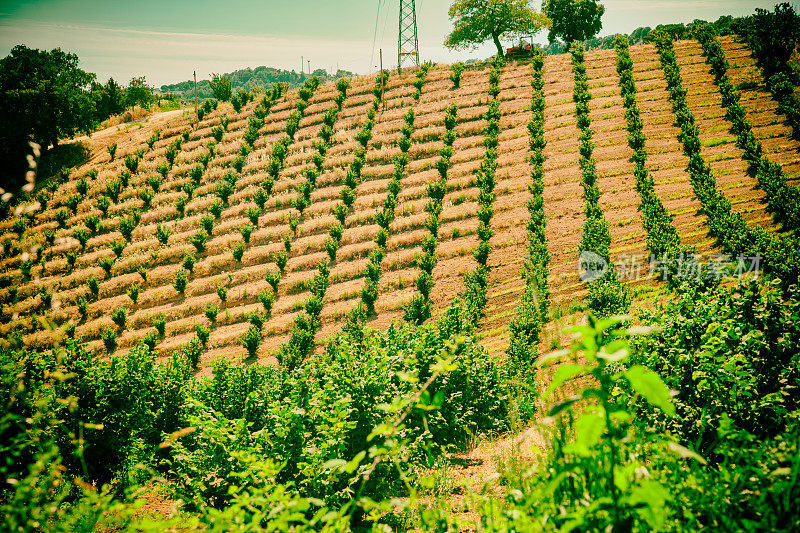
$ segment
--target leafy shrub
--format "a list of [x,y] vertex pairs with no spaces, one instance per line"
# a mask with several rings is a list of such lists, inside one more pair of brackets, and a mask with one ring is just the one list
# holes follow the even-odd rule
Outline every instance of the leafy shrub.
[[97,208],[102,212],[103,216],[106,216],[110,206],[110,202],[108,196],[98,196],[96,203]]
[[246,246],[244,242],[237,242],[232,246],[231,251],[234,258],[237,262],[241,262],[244,252],[245,252]]
[[87,286],[89,289],[92,296],[96,299],[99,293],[99,284],[97,280],[94,276],[90,276],[87,280]]
[[200,222],[201,227],[210,238],[211,234],[212,236],[215,218],[212,214],[206,214],[201,217]]
[[108,328],[103,330],[101,337],[107,352],[109,354],[113,353],[116,349],[117,345],[118,330],[112,328]]
[[[242,236],[245,243],[249,243],[250,239],[253,229],[253,223],[245,223],[239,227],[239,231]],[[258,216],[256,215],[256,221]]]
[[200,357],[204,351],[204,347],[198,339],[192,339],[183,347],[182,351],[184,355],[190,363],[193,368],[197,368],[199,363]]
[[152,324],[156,330],[159,336],[164,337],[165,333],[166,317],[162,312],[158,314],[153,316],[152,319]]
[[224,303],[227,301],[227,294],[228,290],[225,286],[221,284],[217,284],[216,288],[216,292],[221,302]]
[[264,308],[265,313],[269,314],[271,312],[274,302],[275,297],[273,292],[269,290],[260,290],[258,294],[259,296],[259,300]]
[[78,241],[81,247],[81,248],[85,248],[86,243],[90,237],[90,233],[88,229],[83,228],[79,228],[72,231],[72,237]]
[[216,218],[220,218],[223,207],[222,201],[216,198],[208,208],[209,212]]
[[257,354],[258,348],[261,342],[262,337],[260,328],[252,324],[241,337],[241,343],[247,352],[249,357],[255,357]]
[[135,283],[128,288],[127,293],[129,297],[135,305],[137,303],[140,291],[140,287],[138,283]]
[[185,270],[179,270],[176,274],[175,278],[173,282],[173,286],[179,294],[184,294],[185,289],[187,284],[187,275]]
[[116,257],[120,257],[124,251],[126,245],[126,241],[121,239],[117,239],[111,242],[111,248]]
[[202,324],[195,324],[195,331],[198,339],[203,348],[206,348],[209,339],[210,333],[210,329]]
[[182,196],[176,199],[175,204],[176,210],[182,217],[185,213],[185,209],[188,202],[188,197]]
[[166,226],[162,226],[161,224],[157,224],[155,230],[155,234],[158,240],[162,244],[166,244],[171,234],[171,230]]
[[110,156],[110,160],[114,160],[117,149],[118,144],[115,142],[107,146],[107,150]]
[[121,307],[114,310],[111,315],[112,320],[117,326],[120,331],[124,329],[126,324],[127,318],[127,311]]
[[280,281],[281,277],[280,273],[274,272],[269,269],[265,275],[265,279],[272,288],[273,294],[277,293],[277,288]]
[[453,88],[459,88],[461,80],[461,75],[464,69],[464,65],[461,63],[456,63],[452,65],[452,71],[450,75],[450,79],[453,84]]
[[215,323],[218,313],[218,307],[214,304],[210,303],[205,306],[204,313],[206,317],[211,323]]
[[124,217],[120,218],[117,228],[122,235],[126,241],[130,242],[132,237],[132,233],[135,228],[137,224],[133,217],[129,216]]
[[196,261],[194,254],[190,253],[184,257],[182,263],[182,267],[188,271],[193,273],[193,268]]
[[132,173],[136,173],[138,169],[139,162],[139,158],[135,155],[127,155],[124,160],[124,163],[127,169]]

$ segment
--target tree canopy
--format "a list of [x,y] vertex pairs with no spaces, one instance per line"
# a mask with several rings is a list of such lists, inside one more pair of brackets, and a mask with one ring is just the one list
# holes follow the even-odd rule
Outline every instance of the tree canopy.
[[132,107],[138,105],[147,109],[154,100],[154,91],[152,87],[148,87],[145,76],[132,78],[125,93],[126,97],[127,105]]
[[78,55],[64,52],[57,48],[51,51],[31,49],[19,44],[13,48],[8,56],[0,59],[0,150],[0,180],[4,188],[19,181],[26,171],[25,156],[29,151],[27,143],[31,140],[45,147],[50,144],[56,145],[59,138],[71,136],[78,132],[88,132],[94,122],[95,106],[89,87],[96,77],[78,68]]
[[543,13],[550,19],[551,23],[549,35],[550,42],[554,42],[559,37],[567,44],[578,41],[584,41],[593,37],[599,32],[602,27],[601,18],[605,11],[605,7],[594,0],[544,0],[542,8]]
[[215,73],[211,73],[212,78],[209,82],[215,98],[220,101],[224,102],[229,101],[232,95],[232,86],[231,81],[226,77]]
[[459,49],[474,48],[490,39],[496,45],[499,57],[504,55],[501,40],[511,39],[517,36],[532,35],[546,27],[546,19],[532,8],[529,0],[455,0],[449,9],[449,16],[454,25],[453,31],[446,37],[444,45],[451,49]]

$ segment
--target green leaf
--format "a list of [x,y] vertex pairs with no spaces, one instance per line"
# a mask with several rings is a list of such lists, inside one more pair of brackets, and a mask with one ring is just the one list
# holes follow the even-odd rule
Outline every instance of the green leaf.
[[588,454],[590,448],[596,444],[600,439],[606,427],[604,418],[600,412],[586,412],[579,417],[575,424],[575,443],[578,453]]
[[339,459],[332,459],[325,462],[321,467],[322,470],[330,470],[337,469],[342,466],[346,464],[346,461]]
[[671,400],[670,392],[658,374],[640,365],[635,365],[625,372],[625,376],[628,380],[636,392],[640,394],[652,404],[658,407],[670,416],[675,416],[675,408]]
[[543,397],[548,398],[553,391],[566,381],[581,373],[585,370],[583,366],[571,363],[565,363],[558,366],[554,374],[553,378]]
[[554,404],[547,416],[550,417],[554,417],[556,416],[565,410],[571,407],[579,398],[571,398]]
[[683,458],[691,458],[696,460],[701,464],[705,465],[706,461],[703,457],[679,444],[674,442],[668,442],[668,449]]

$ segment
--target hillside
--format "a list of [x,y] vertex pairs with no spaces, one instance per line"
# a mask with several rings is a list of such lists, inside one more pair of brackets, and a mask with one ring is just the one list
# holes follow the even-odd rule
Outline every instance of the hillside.
[[[360,304],[366,269],[380,230],[376,217],[386,200],[407,112],[414,111],[410,145],[379,274],[376,314],[367,324],[382,329],[403,315],[403,305],[420,292],[414,285],[426,230],[427,185],[438,179],[437,164],[449,105],[457,106],[453,148],[439,223],[430,300],[436,317],[464,287],[462,276],[476,266],[479,190],[474,174],[483,160],[490,83],[488,66],[465,70],[459,89],[452,86],[449,67],[436,65],[419,79],[412,70],[390,75],[370,136],[352,207],[347,213],[335,261],[325,252],[328,232],[372,102],[376,76],[353,77],[333,127],[335,132],[301,213],[293,202],[308,180],[326,113],[336,107],[337,86],[329,81],[315,89],[262,210],[253,199],[268,174],[274,150],[300,97],[297,90],[279,97],[264,115],[263,124],[255,117],[259,101],[249,103],[238,113],[224,103],[198,123],[187,113],[161,126],[159,139],[147,147],[155,127],[146,125],[120,142],[114,160],[102,144],[92,143],[92,160],[74,171],[22,233],[24,246],[39,245],[43,263],[27,264],[17,255],[3,257],[1,337],[19,330],[28,346],[51,346],[64,334],[36,318],[38,314],[57,324],[76,323],[74,334],[99,354],[105,354],[103,333],[115,328],[111,312],[125,308],[127,317],[112,353],[125,351],[154,331],[153,318],[162,314],[167,325],[156,349],[166,355],[196,338],[196,325],[208,328],[207,348],[200,362],[206,368],[217,356],[236,361],[248,357],[240,339],[249,326],[248,314],[263,307],[258,293],[269,293],[268,272],[278,275],[274,304],[264,324],[258,359],[271,362],[308,300],[319,260],[331,267],[315,342],[319,345],[342,328],[348,313]],[[525,283],[520,272],[527,254],[528,188],[531,172],[528,150],[532,90],[530,65],[523,62],[504,65],[499,82],[500,126],[487,302],[480,337],[492,354],[501,354],[509,344],[509,327]],[[587,291],[578,276],[577,259],[584,219],[576,117],[570,55],[547,56],[543,69],[545,105],[544,201],[553,323],[575,320]],[[600,202],[610,229],[612,258],[619,265],[630,255],[648,256],[640,213],[614,50],[586,52]],[[684,243],[707,256],[721,253],[694,196],[657,53],[651,44],[630,47],[648,157],[646,165]],[[718,188],[751,226],[779,231],[732,135],[715,81],[696,41],[677,41],[675,47],[690,110],[695,114],[704,159],[712,166]],[[746,47],[727,37],[720,39],[754,131],[770,160],[781,164],[790,184],[800,184],[800,143],[792,138]],[[253,123],[258,134],[240,172],[234,175],[231,194],[201,252],[191,242]],[[105,214],[96,205],[125,168],[125,156],[145,150],[135,171]],[[646,305],[659,294],[662,284],[652,279],[623,281],[632,288],[636,304]],[[195,166],[202,165],[198,183],[182,215],[175,206]],[[120,231],[120,221],[132,207],[142,208],[128,244]],[[239,261],[232,255],[253,210],[256,223]],[[163,180],[158,180],[169,146],[188,132]],[[2,221],[0,240],[17,240],[14,218]],[[207,145],[223,118],[231,120],[211,155]],[[73,236],[91,220],[104,228],[89,232],[84,247]],[[187,283],[182,295],[173,282],[186,270]],[[182,265],[186,254],[197,256],[191,272]],[[281,270],[275,261],[286,248],[289,260]],[[415,80],[422,79],[420,101],[413,98]],[[163,243],[156,237],[159,226],[171,230]],[[100,283],[95,299],[87,281],[93,277]],[[127,292],[137,283],[140,288],[136,302]],[[212,322],[206,314],[209,305],[218,307]],[[66,208],[67,216],[61,225],[57,213]],[[86,299],[85,318],[78,307]],[[114,241],[122,243],[118,259]],[[107,275],[101,262],[111,262]]]
[[[252,69],[248,68],[236,70],[221,76],[230,80],[233,91],[244,90],[251,90],[257,87],[268,87],[276,83],[287,83],[291,86],[296,87],[302,83],[308,75],[286,70],[263,66]],[[159,90],[163,93],[174,93],[179,95],[182,100],[190,101],[194,99],[194,83],[192,79],[183,82],[162,85]],[[331,75],[323,69],[317,69],[311,74],[324,82],[353,76],[351,72],[340,70]],[[201,79],[197,84],[197,93],[200,100],[215,98],[208,79]]]

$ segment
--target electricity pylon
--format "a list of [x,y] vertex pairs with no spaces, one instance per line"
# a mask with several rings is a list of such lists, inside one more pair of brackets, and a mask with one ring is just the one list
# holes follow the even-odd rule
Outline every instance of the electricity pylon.
[[419,56],[416,15],[415,6],[415,0],[400,0],[399,22],[398,45],[398,71],[400,71],[404,64],[409,64],[415,66],[420,66]]

